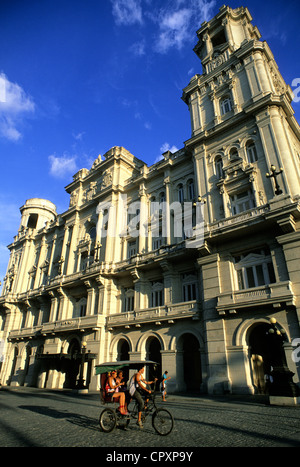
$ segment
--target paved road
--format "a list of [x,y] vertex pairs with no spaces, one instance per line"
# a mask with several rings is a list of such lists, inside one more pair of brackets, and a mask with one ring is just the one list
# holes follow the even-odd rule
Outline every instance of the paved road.
[[66,391],[55,391],[27,388],[0,388],[0,447],[101,447],[112,448],[111,452],[120,453],[123,446],[139,448],[146,447],[158,449],[174,448],[183,452],[193,452],[192,448],[213,447],[300,447],[300,407],[286,407],[270,406],[263,402],[249,398],[192,396],[170,395],[167,402],[159,404],[169,409],[173,414],[175,421],[174,429],[170,435],[162,437],[155,433],[149,419],[145,425],[144,430],[140,430],[133,421],[125,431],[118,428],[108,434],[101,432],[98,423],[99,414],[103,407],[100,403],[98,394],[77,395]]

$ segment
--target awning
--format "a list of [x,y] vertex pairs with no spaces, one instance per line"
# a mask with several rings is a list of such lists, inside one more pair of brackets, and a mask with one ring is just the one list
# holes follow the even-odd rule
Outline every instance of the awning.
[[96,375],[98,374],[102,374],[113,370],[117,370],[123,368],[127,368],[136,369],[144,365],[158,365],[158,363],[153,361],[147,360],[146,361],[138,360],[139,361],[123,360],[125,361],[106,362],[95,366],[96,370]]
[[[61,359],[76,360],[81,360],[82,358],[82,353],[72,354],[61,353],[57,353],[51,354],[47,353],[45,354],[41,354],[37,355],[38,360],[39,359],[56,359],[63,360]],[[84,361],[89,361],[95,359],[97,356],[97,354],[91,353],[85,353],[84,357]]]

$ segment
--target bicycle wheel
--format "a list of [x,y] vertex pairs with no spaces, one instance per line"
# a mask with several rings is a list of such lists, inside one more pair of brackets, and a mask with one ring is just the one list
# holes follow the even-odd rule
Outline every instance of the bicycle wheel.
[[111,432],[115,427],[117,422],[115,413],[112,409],[106,408],[101,413],[99,419],[99,423],[102,430],[107,433]]
[[173,416],[172,415],[168,410],[164,409],[157,409],[154,413],[152,417],[152,423],[153,427],[157,433],[163,436],[167,435],[172,431],[174,424]]
[[123,416],[120,414],[116,414],[116,426],[125,430],[126,430],[130,422],[130,417],[128,416]]

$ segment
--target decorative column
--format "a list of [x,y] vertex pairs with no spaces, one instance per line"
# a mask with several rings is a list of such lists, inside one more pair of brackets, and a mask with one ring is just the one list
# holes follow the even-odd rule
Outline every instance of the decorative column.
[[59,287],[57,290],[58,295],[59,293],[59,306],[56,320],[58,321],[66,318],[68,301],[68,297],[66,292],[64,291],[62,287]]
[[237,94],[236,89],[236,81],[235,79],[231,79],[231,83],[229,84],[229,88],[231,91],[231,95],[232,97],[234,114],[235,114],[241,111],[241,107],[239,106]]
[[28,237],[30,236],[26,236],[23,248],[22,249],[22,256],[19,267],[16,280],[14,281],[13,285],[12,292],[15,293],[26,291],[26,288],[28,276],[27,272],[28,272],[29,261],[31,250],[33,246],[33,240]]
[[72,230],[71,241],[70,243],[69,256],[67,263],[65,272],[67,275],[72,273],[76,271],[74,271],[76,255],[76,250],[78,237],[79,225],[79,215],[77,212],[76,215]]
[[147,197],[146,193],[145,186],[143,183],[140,187],[139,193],[140,199],[140,208],[139,231],[139,241],[138,250],[139,254],[142,254],[146,252],[146,240],[148,233],[148,223],[147,225],[148,219]]
[[91,283],[91,281],[85,281],[84,283],[87,288],[87,304],[86,315],[89,316],[94,314],[95,302],[95,290]]
[[164,215],[165,219],[166,227],[166,242],[169,246],[171,243],[171,230],[170,211],[170,203],[171,205],[170,198],[170,176],[166,176],[164,180],[164,184],[166,192],[166,196],[165,211]]
[[214,124],[216,125],[220,123],[221,121],[220,111],[219,104],[219,100],[216,96],[216,94],[214,90],[213,89],[209,96],[211,101],[212,101],[213,106],[214,118]]
[[55,295],[53,291],[50,291],[48,292],[51,298],[51,302],[50,315],[49,322],[55,322],[56,320],[58,303],[58,299],[56,295]]
[[57,236],[57,235],[56,232],[53,236],[52,245],[52,249],[50,258],[49,263],[48,277],[50,278],[52,273],[53,267],[53,263],[54,255],[56,246]]
[[192,130],[193,134],[196,134],[202,131],[201,110],[201,108],[200,95],[198,90],[191,94],[189,101],[189,107],[191,120]]
[[64,236],[63,241],[61,254],[61,258],[64,262],[62,265],[61,270],[61,274],[64,275],[66,268],[67,270],[67,265],[65,259],[66,259],[67,247],[69,235],[69,226],[67,225],[65,225],[64,230]]

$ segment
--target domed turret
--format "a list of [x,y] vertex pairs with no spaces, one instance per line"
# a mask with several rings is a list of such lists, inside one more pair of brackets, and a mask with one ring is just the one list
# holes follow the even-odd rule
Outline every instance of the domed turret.
[[39,230],[45,226],[46,222],[55,220],[57,215],[56,210],[56,206],[51,202],[47,200],[38,198],[33,198],[26,201],[25,203],[20,209],[22,215],[20,227],[21,229],[28,228],[35,229]]

